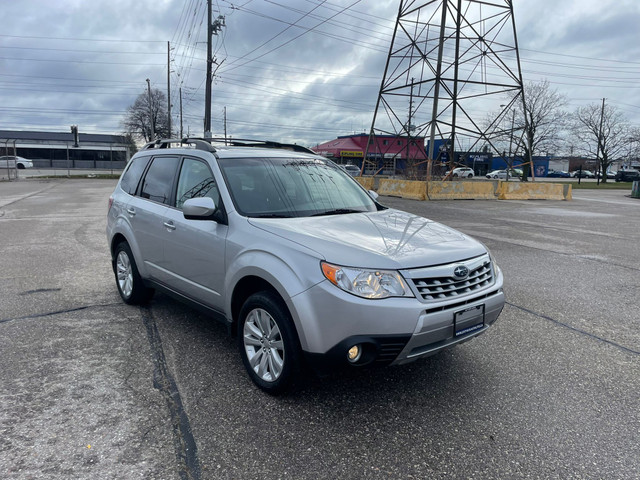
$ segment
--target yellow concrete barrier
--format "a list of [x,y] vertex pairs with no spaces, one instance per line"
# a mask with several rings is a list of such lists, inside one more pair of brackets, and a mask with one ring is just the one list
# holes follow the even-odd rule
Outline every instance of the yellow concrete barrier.
[[431,181],[428,186],[428,199],[433,200],[473,199],[495,199],[496,186],[496,182],[490,181]]
[[366,190],[376,190],[378,194],[418,200],[463,200],[467,199],[482,200],[533,200],[537,199],[560,200],[572,200],[572,189],[570,184],[536,182],[474,181],[433,181],[429,183],[427,189],[427,182],[384,178],[367,176],[355,178]]
[[571,200],[572,196],[572,192],[571,185],[565,184],[558,184],[535,182],[504,182],[500,181],[498,187],[497,192],[499,200],[534,200],[538,199],[555,200]]
[[362,187],[368,190],[373,190],[375,187],[375,182],[374,177],[366,177],[358,176],[360,177],[355,177],[356,181],[358,181]]
[[393,179],[380,179],[379,181],[377,193],[381,195],[395,196],[417,200],[425,200],[426,196],[426,182],[422,181],[399,180]]

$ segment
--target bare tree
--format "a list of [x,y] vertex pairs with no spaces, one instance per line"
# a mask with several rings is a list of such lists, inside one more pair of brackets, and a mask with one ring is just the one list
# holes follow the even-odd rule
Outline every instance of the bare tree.
[[[550,87],[549,83],[546,79],[539,83],[528,83],[524,90],[524,102],[516,102],[519,114],[520,119],[517,128],[523,133],[517,139],[515,143],[523,152],[525,161],[542,152],[555,151],[559,148],[562,140],[562,132],[566,125],[568,115],[564,108],[567,103],[566,97]],[[526,163],[523,169],[524,173],[523,180],[527,180],[530,164]]]
[[168,130],[167,103],[165,94],[161,91],[157,89],[151,89],[151,107],[150,105],[148,92],[142,93],[137,97],[133,105],[129,106],[123,123],[126,132],[135,138],[143,140],[147,142],[154,138],[166,138],[171,136]]
[[602,181],[606,182],[606,172],[614,161],[628,154],[628,146],[632,139],[632,130],[624,116],[617,108],[607,104],[600,105],[595,103],[576,109],[574,124],[572,131],[573,135],[578,141],[579,149],[586,155],[598,158],[600,163],[599,167],[602,174]]
[[[503,117],[496,125],[503,146],[509,145],[509,150],[513,152],[514,156],[521,156],[527,162],[529,158],[542,152],[555,151],[559,148],[562,142],[562,134],[567,124],[568,113],[563,109],[567,103],[566,97],[550,87],[548,80],[544,80],[540,82],[528,82],[524,88],[524,103],[518,93],[507,98],[508,104]],[[526,181],[529,174],[529,162],[524,164],[522,181]],[[509,164],[512,165],[512,161],[508,160]]]

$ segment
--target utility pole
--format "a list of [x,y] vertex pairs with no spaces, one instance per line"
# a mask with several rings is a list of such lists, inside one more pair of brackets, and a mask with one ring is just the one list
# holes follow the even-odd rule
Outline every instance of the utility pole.
[[168,112],[168,138],[172,138],[172,130],[171,107],[171,101],[170,78],[170,43],[168,40],[167,45],[167,100],[168,106],[167,104]]
[[148,77],[146,80],[148,87],[148,99],[149,107],[150,123],[151,127],[150,136],[150,141],[154,141],[155,139],[155,124],[153,114],[152,103],[152,99],[150,85],[150,80]]
[[[598,135],[597,154],[596,160],[597,162],[596,174],[597,180],[597,186],[600,182],[600,168],[601,164],[600,159],[600,152],[604,150],[601,148],[602,140],[602,134],[604,114],[605,102],[605,98],[602,99],[602,104],[600,122]],[[607,173],[602,172],[602,177]]]
[[212,86],[213,75],[212,68],[214,61],[212,50],[212,36],[220,31],[225,24],[225,16],[219,15],[215,21],[212,21],[212,0],[207,0],[207,70],[206,75],[205,98],[204,134],[205,138],[211,138],[211,114],[212,94],[211,90]]
[[227,145],[227,122],[226,109],[226,105],[223,110],[224,124],[224,131],[225,145]]
[[184,138],[183,137],[183,118],[182,99],[182,89],[180,86],[179,91],[179,98],[180,118],[180,139]]
[[207,61],[206,74],[205,97],[204,135],[205,138],[211,138],[211,106],[212,100],[211,96],[212,94],[211,90],[212,86],[212,66],[213,62],[212,53],[212,0],[207,0]]

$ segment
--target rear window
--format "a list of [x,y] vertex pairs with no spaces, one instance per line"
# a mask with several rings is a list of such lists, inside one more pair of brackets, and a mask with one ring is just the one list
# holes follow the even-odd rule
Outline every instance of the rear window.
[[141,189],[140,196],[147,199],[161,203],[168,204],[170,201],[173,182],[175,176],[178,163],[178,157],[166,156],[160,156],[154,158],[144,178]]
[[120,187],[127,193],[131,195],[135,195],[141,176],[145,169],[149,161],[149,157],[143,156],[145,157],[139,157],[132,159],[120,182]]

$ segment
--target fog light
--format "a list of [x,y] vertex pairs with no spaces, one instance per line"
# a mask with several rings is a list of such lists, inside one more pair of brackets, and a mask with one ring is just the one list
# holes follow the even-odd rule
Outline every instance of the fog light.
[[348,351],[347,355],[349,362],[354,363],[358,361],[360,359],[361,355],[361,349],[359,345],[353,345]]

